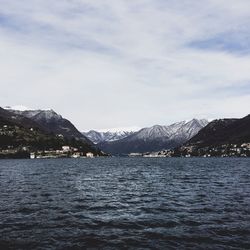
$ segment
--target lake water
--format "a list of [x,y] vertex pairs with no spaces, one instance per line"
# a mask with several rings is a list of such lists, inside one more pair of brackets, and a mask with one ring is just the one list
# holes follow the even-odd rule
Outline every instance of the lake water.
[[97,159],[66,159],[44,160],[0,160],[0,249],[190,249],[250,249],[250,159],[238,159],[234,158],[226,159],[206,159],[192,158],[188,159],[174,158],[147,159],[141,158],[102,158]]

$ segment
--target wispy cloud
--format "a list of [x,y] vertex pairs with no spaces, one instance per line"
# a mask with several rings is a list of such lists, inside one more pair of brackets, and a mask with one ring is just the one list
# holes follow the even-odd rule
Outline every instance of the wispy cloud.
[[51,107],[73,120],[81,129],[129,126],[147,126],[156,123],[167,123],[194,117],[206,117],[241,116],[249,112],[247,103],[250,103],[250,73],[249,69],[250,61],[249,46],[250,4],[249,0],[204,0],[200,1],[190,0],[179,1],[171,0],[137,0],[133,1],[117,0],[69,0],[58,1],[38,0],[34,1],[0,0],[0,62],[1,88],[6,95],[1,97],[2,105],[21,104],[33,107]]

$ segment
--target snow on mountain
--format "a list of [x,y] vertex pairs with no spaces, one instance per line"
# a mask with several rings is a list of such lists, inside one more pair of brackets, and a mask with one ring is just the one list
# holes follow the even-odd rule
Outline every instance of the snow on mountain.
[[199,130],[208,124],[208,121],[204,119],[200,120],[196,119],[194,119],[190,121],[183,121],[172,124],[167,126],[157,125],[148,128],[144,128],[139,131],[133,135],[134,136],[129,138],[132,140],[139,140],[137,139],[144,140],[166,139],[171,140],[181,138],[188,140],[199,132]]
[[167,126],[157,125],[148,128],[144,128],[130,135],[119,140],[113,141],[100,142],[98,145],[101,149],[112,154],[128,154],[134,152],[141,152],[139,153],[147,152],[158,151],[166,149],[174,148],[181,145],[186,142],[195,135],[205,126],[209,123],[207,120],[202,120],[194,119],[190,121],[183,121],[172,124]]
[[42,119],[47,121],[56,120],[54,121],[58,120],[56,121],[63,119],[61,115],[57,114],[54,110],[50,109],[51,110],[44,110],[40,111],[42,110],[34,111],[24,111],[24,115],[25,113],[26,112],[27,112],[27,115],[29,115],[29,113],[33,116],[35,120],[42,120]]
[[16,114],[22,115],[28,118],[36,118],[37,120],[42,119],[48,120],[55,119],[62,119],[62,116],[56,113],[54,110],[50,109],[40,109],[36,110],[30,109],[26,107],[21,105],[16,105],[18,106],[6,106],[4,109],[8,110],[15,113]]
[[118,131],[110,132],[112,131],[101,132],[93,130],[91,130],[87,132],[83,132],[83,136],[84,135],[88,138],[94,143],[97,144],[103,142],[110,142],[120,140],[136,132],[132,131]]
[[142,128],[135,126],[130,126],[126,127],[119,127],[104,129],[94,129],[95,131],[102,132],[108,132],[117,133],[127,131],[132,132],[136,132],[140,130]]
[[16,110],[20,111],[31,110],[27,107],[22,105],[18,105],[14,106],[8,106],[4,107],[4,109],[9,110]]
[[201,128],[208,124],[208,121],[204,119],[200,120],[194,119],[190,121],[183,121],[172,124],[167,126],[157,125],[147,128],[143,128],[136,132],[134,131],[115,131],[113,130],[109,131],[105,130],[101,131],[91,130],[87,132],[83,132],[83,136],[84,135],[96,144],[100,143],[118,141],[124,139],[131,141],[141,140],[146,141],[155,140],[159,139],[160,140],[179,140],[186,141],[188,140],[198,133]]
[[199,120],[197,119],[193,119],[190,121],[180,123],[182,124],[177,125],[175,124],[169,126],[174,128],[172,135],[169,137],[172,139],[182,138],[183,139],[188,140],[192,138],[194,136],[204,127],[209,123],[209,121],[204,119]]

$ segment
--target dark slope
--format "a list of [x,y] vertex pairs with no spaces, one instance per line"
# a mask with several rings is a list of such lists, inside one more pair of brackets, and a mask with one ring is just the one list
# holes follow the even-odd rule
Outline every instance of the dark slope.
[[34,121],[19,114],[16,114],[8,111],[0,107],[0,124],[1,126],[6,125],[16,125],[21,126],[25,128],[35,128],[39,129],[44,132],[46,131],[41,125]]
[[199,133],[188,141],[185,145],[193,145],[199,147],[205,147],[216,146],[226,144],[235,144],[247,142],[250,142],[250,115],[249,115],[241,119],[227,119],[215,120],[210,123],[205,127],[199,131]]
[[73,138],[67,138],[59,137],[46,131],[42,129],[40,125],[26,117],[24,117],[18,114],[14,114],[4,109],[0,108],[0,150],[11,149],[21,150],[23,147],[27,147],[30,150],[50,150],[61,149],[62,145],[67,145],[78,148],[83,152],[92,152],[96,153],[97,151],[92,145],[80,140]]
[[47,132],[52,133],[56,135],[62,135],[67,138],[74,138],[79,139],[89,144],[93,144],[90,140],[79,131],[77,129],[70,121],[64,118],[63,117],[52,110],[32,110],[22,111],[14,110],[10,110],[12,113],[21,115],[35,122],[40,125],[40,127],[47,131]]
[[146,140],[130,140],[130,136],[128,137],[117,141],[109,142],[105,142],[97,144],[99,148],[101,148],[104,152],[108,152],[114,155],[125,155],[133,152],[142,153],[155,151],[159,151],[163,149],[173,148],[178,146],[182,144],[184,142],[182,141],[178,142],[177,140],[166,140],[162,139]]

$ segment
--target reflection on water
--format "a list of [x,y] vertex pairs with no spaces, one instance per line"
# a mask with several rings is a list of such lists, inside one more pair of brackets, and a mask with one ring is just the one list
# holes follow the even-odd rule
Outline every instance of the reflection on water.
[[7,249],[83,249],[87,247],[93,249],[184,249],[192,248],[205,249],[246,249],[250,247],[250,159],[178,159],[108,158],[106,159],[67,159],[45,160],[8,160],[0,161],[0,249]]

